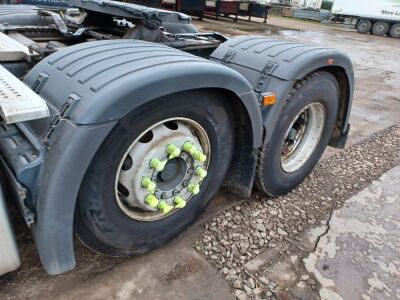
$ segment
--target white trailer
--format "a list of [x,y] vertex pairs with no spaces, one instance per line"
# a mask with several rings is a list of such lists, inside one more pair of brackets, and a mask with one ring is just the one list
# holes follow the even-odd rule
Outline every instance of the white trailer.
[[359,33],[370,33],[381,36],[386,35],[396,38],[400,38],[400,0],[350,0],[352,1],[344,0],[335,0],[333,4],[331,12],[335,19],[343,19],[346,17],[356,17],[357,19],[356,28]]

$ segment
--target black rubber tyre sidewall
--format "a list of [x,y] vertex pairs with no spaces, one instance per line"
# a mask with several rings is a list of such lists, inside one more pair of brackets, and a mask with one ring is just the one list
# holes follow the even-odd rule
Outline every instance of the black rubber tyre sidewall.
[[[389,30],[389,24],[386,22],[382,22],[378,21],[373,24],[371,31],[373,35],[379,36],[383,36],[387,34]],[[382,25],[384,26],[384,30],[382,31],[377,31],[377,26],[380,26],[378,25]]]
[[392,38],[400,38],[400,34],[395,34],[394,29],[395,31],[396,26],[398,28],[400,28],[400,23],[396,23],[392,25],[390,29],[389,33]]
[[[372,26],[372,22],[368,20],[364,19],[361,19],[357,24],[356,28],[358,32],[364,34],[370,32]],[[367,28],[364,30],[363,31],[360,27],[362,23],[363,25],[363,23],[367,24]]]
[[[113,256],[129,256],[146,252],[165,244],[194,222],[205,209],[214,195],[218,190],[230,165],[234,143],[234,130],[232,122],[233,113],[224,101],[224,98],[208,91],[193,91],[159,99],[138,109],[131,113],[119,122],[99,149],[84,179],[80,192],[75,217],[75,230],[82,241],[90,248],[98,252]],[[141,133],[154,124],[165,119],[183,116],[199,123],[207,132],[211,145],[211,156],[208,174],[201,187],[200,193],[191,199],[185,208],[180,210],[165,218],[151,222],[136,221],[127,216],[120,208],[115,198],[114,185],[119,162],[126,150]]]
[[[277,196],[288,193],[305,179],[315,166],[323,153],[330,139],[336,120],[338,108],[338,85],[334,76],[328,73],[322,72],[310,76],[305,83],[300,86],[289,99],[282,111],[281,116],[273,132],[270,143],[265,145],[262,153],[261,176],[260,183],[262,190],[271,196]],[[287,173],[282,169],[281,162],[281,151],[284,138],[288,128],[295,117],[305,106],[314,102],[319,102],[324,106],[326,114],[325,124],[318,144],[308,161],[298,170],[292,173]]]

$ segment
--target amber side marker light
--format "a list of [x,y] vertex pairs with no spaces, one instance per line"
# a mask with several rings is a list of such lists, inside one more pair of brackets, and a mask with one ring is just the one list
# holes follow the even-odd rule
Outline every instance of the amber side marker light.
[[276,95],[272,93],[267,93],[269,94],[265,94],[263,95],[262,104],[264,106],[270,106],[275,104],[276,102]]

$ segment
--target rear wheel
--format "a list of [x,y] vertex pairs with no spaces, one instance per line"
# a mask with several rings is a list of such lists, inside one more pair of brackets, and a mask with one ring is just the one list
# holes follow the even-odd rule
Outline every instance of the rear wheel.
[[400,23],[396,23],[391,26],[390,31],[389,33],[391,37],[396,38],[400,38]]
[[375,35],[379,36],[383,36],[387,34],[389,29],[389,24],[385,22],[375,22],[372,27],[372,34]]
[[102,145],[90,167],[81,188],[75,219],[76,231],[81,240],[89,247],[101,253],[116,256],[127,256],[148,251],[164,244],[176,236],[196,220],[206,207],[219,188],[229,167],[233,152],[234,134],[232,119],[232,112],[224,100],[223,96],[204,91],[195,91],[159,99],[134,111],[120,121]]
[[338,85],[334,76],[325,72],[313,73],[295,86],[281,114],[279,121],[273,131],[271,139],[259,153],[259,162],[257,170],[257,184],[260,189],[271,196],[278,196],[287,193],[303,181],[315,166],[323,153],[331,136],[336,119],[338,108]]
[[362,20],[359,20],[356,26],[357,31],[364,34],[370,32],[372,25],[371,21],[364,19],[360,19]]

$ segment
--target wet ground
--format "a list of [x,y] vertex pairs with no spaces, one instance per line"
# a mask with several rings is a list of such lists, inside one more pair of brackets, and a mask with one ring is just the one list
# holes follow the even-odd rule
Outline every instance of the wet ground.
[[[244,269],[244,264],[255,259],[267,249],[277,249],[280,243],[268,240],[270,230],[281,240],[300,238],[305,230],[312,227],[339,207],[345,201],[382,174],[399,163],[395,154],[400,152],[398,138],[392,147],[378,144],[381,138],[378,134],[367,148],[351,148],[348,153],[328,148],[325,158],[337,154],[322,163],[305,184],[281,201],[266,199],[255,193],[247,206],[258,205],[260,201],[272,201],[263,206],[269,213],[264,214],[274,226],[256,240],[264,245],[252,249],[252,258],[243,260],[228,268],[225,263],[219,264],[208,253],[203,257],[205,239],[204,226],[209,230],[213,222],[219,223],[218,218],[227,218],[226,213],[235,211],[245,201],[222,191],[211,208],[203,215],[203,219],[170,245],[147,255],[130,259],[109,258],[89,251],[76,240],[77,268],[67,274],[49,277],[42,269],[29,232],[15,214],[17,235],[22,257],[22,267],[17,271],[0,278],[0,299],[45,299],[57,296],[72,299],[79,297],[87,299],[113,298],[118,299],[165,298],[188,299],[193,298],[223,299],[231,296],[230,290],[242,299],[279,297],[275,292],[280,283],[275,279],[278,269],[291,268],[287,263],[288,256],[286,248],[278,249],[277,253],[287,253],[277,260],[280,264],[258,269],[252,283],[249,269]],[[203,22],[194,22],[204,31],[218,31],[228,35],[247,34],[271,34],[285,39],[319,44],[340,49],[353,59],[356,81],[356,88],[351,121],[352,128],[349,138],[349,146],[361,142],[377,132],[400,122],[400,40],[359,34],[350,29],[277,17],[271,17],[268,25],[257,23],[207,20]],[[338,166],[347,166],[352,152],[356,161],[363,162],[355,168],[336,169],[339,174],[354,175],[356,180],[350,182],[344,177],[340,187],[331,184],[336,180],[328,172]],[[307,290],[312,296],[320,287],[319,281],[300,267],[294,274],[305,271],[302,291]],[[314,206],[309,195],[316,187],[321,194],[320,205]],[[286,214],[295,211],[294,204],[305,212],[298,210],[298,219],[287,219]],[[386,138],[400,136],[397,128],[382,133]],[[298,278],[290,284],[281,285],[287,287],[299,284]],[[242,278],[235,283],[242,288],[234,288],[235,277]],[[388,153],[382,161],[381,153]],[[208,257],[211,263],[207,263],[204,257]],[[262,217],[250,216],[254,220]],[[317,181],[325,184],[314,185]],[[249,292],[243,286],[251,288]],[[339,192],[344,191],[345,197]],[[157,289],[153,294],[148,293]],[[385,152],[386,147],[390,153]]]
[[329,221],[329,231],[325,227],[326,234],[320,238],[316,250],[305,259],[305,265],[308,271],[316,275],[318,281],[321,285],[319,293],[322,299],[400,299],[400,241],[398,232],[400,227],[400,165],[385,173],[379,180],[374,182],[368,187],[349,199],[344,207],[333,213]]

